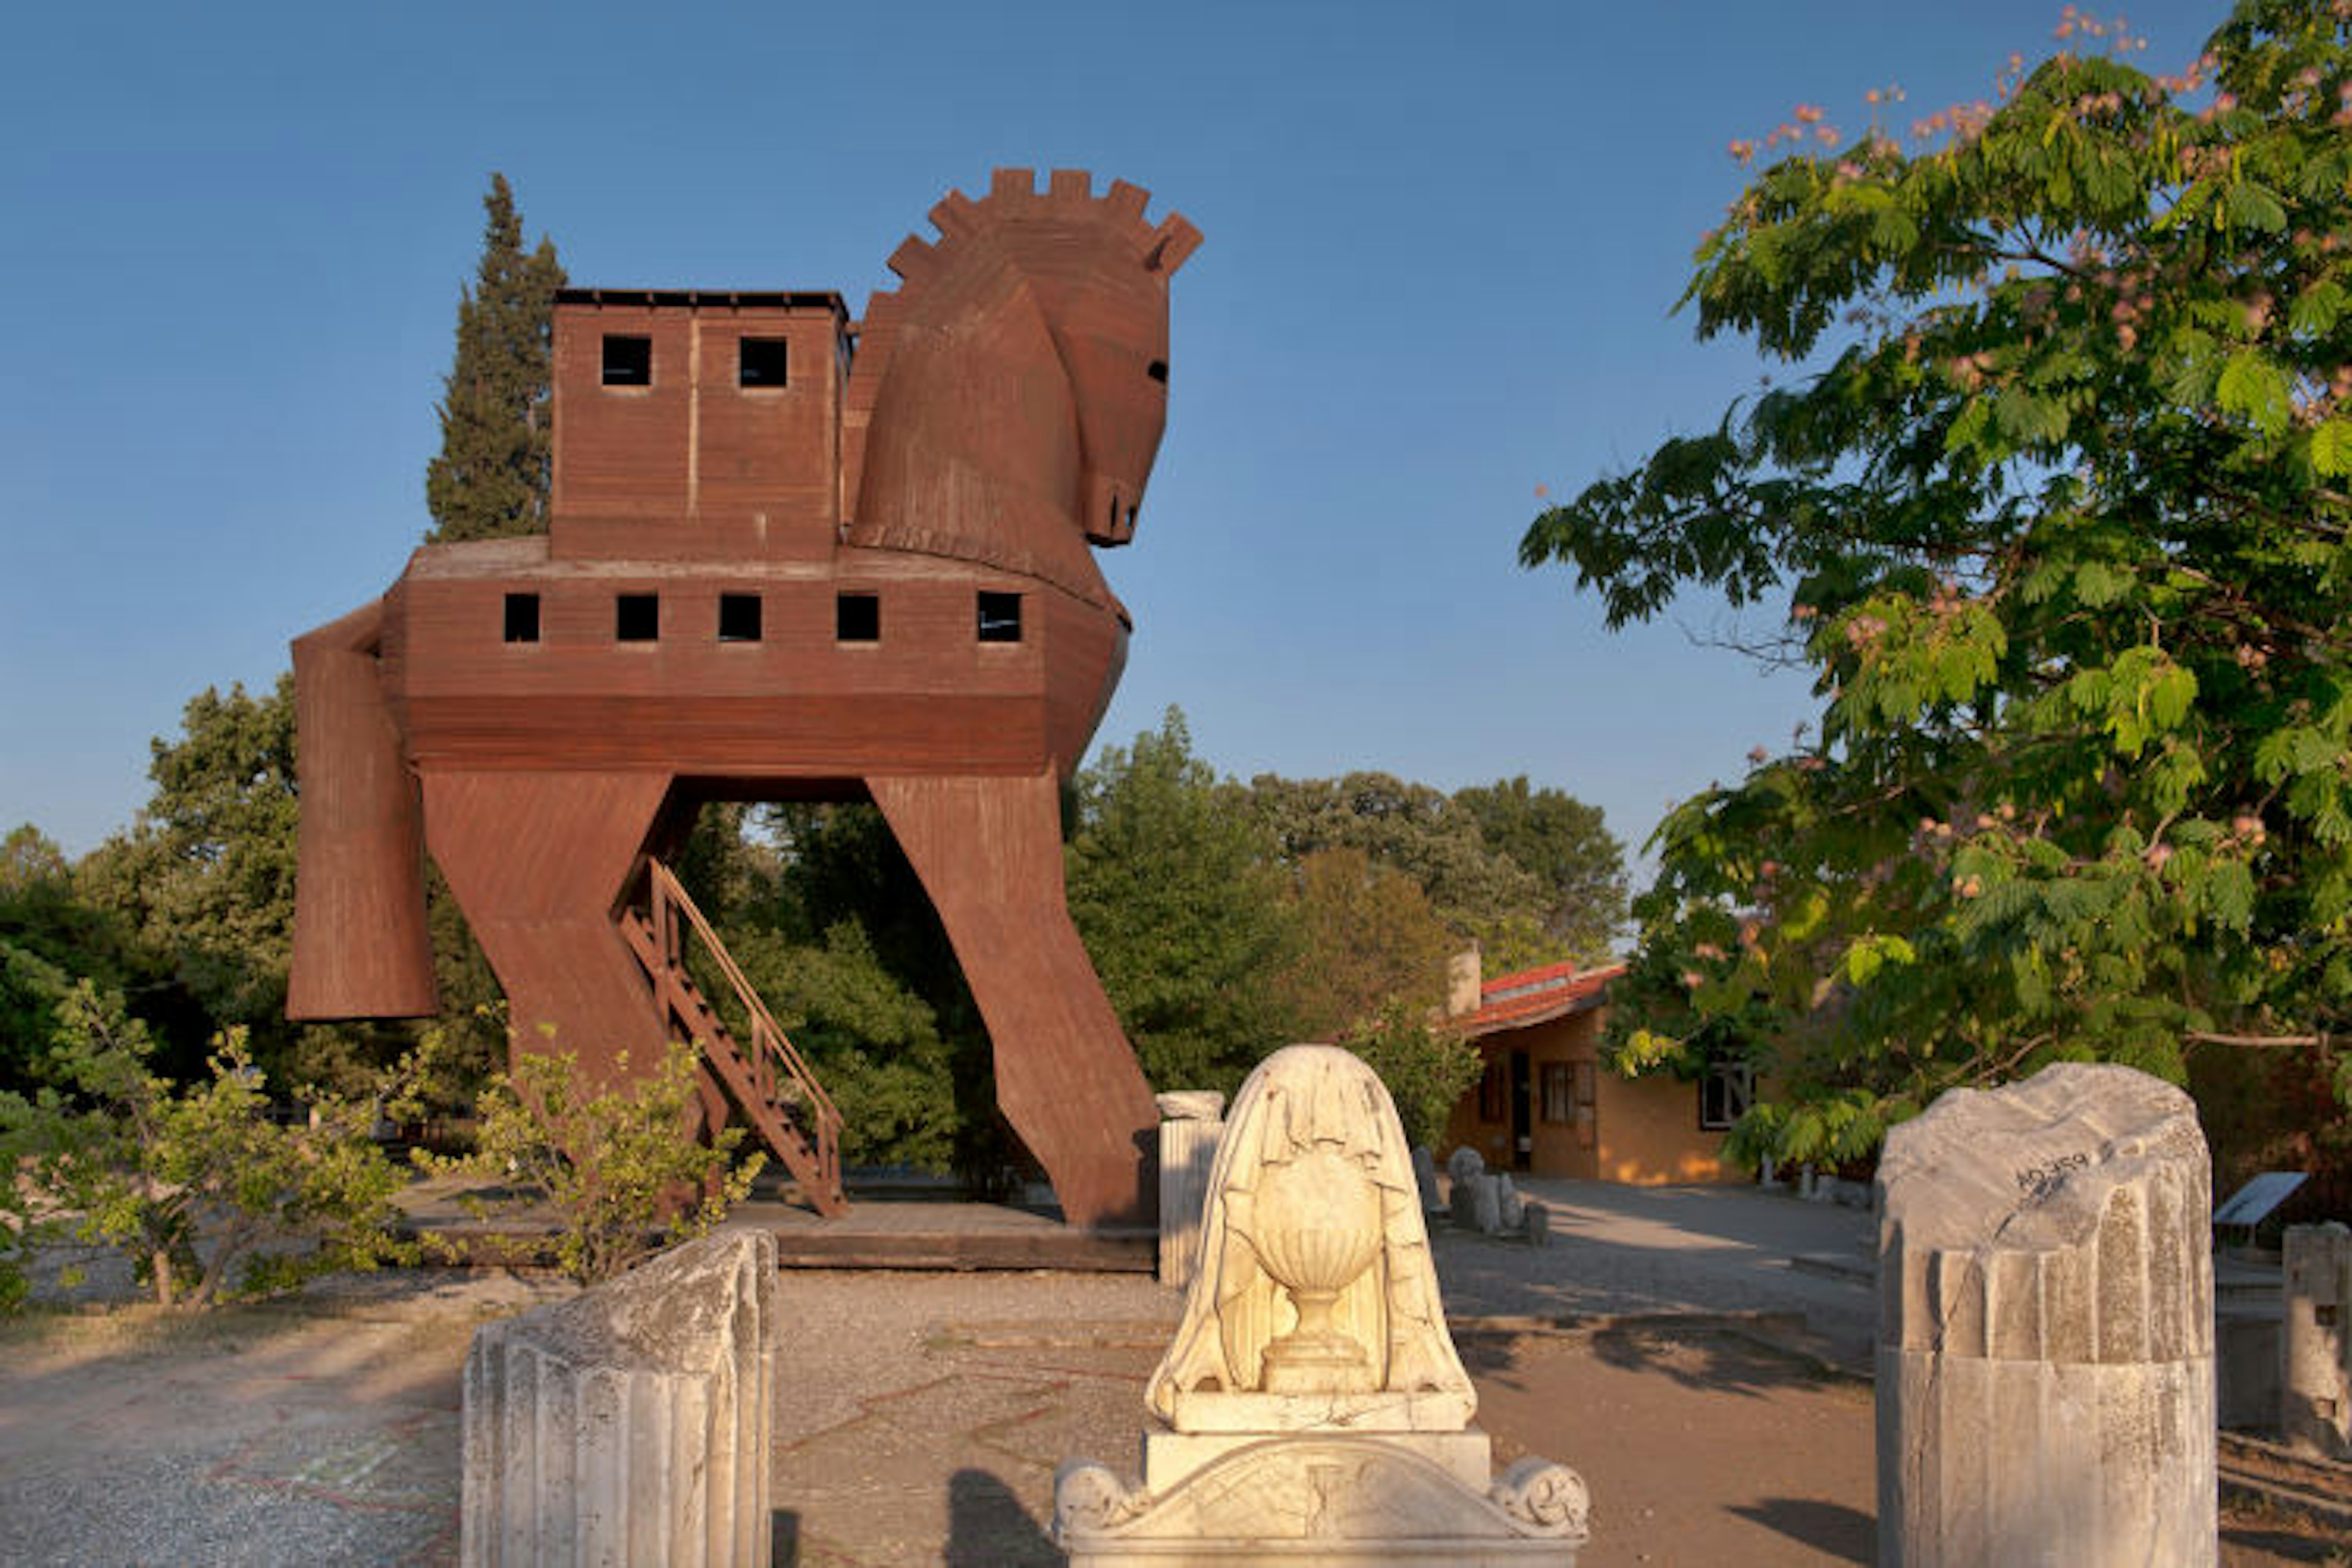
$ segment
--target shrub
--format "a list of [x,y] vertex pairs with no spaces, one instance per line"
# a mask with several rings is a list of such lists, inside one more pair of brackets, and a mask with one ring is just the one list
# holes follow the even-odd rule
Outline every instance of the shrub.
[[394,1197],[405,1179],[369,1136],[373,1108],[326,1096],[313,1100],[306,1122],[275,1123],[241,1028],[215,1037],[206,1080],[181,1087],[149,1070],[152,1044],[142,1024],[126,1016],[120,998],[83,980],[64,999],[38,1096],[0,1095],[0,1158],[18,1177],[5,1199],[12,1238],[0,1260],[0,1306],[23,1298],[22,1261],[39,1241],[60,1235],[123,1251],[159,1305],[204,1308],[225,1297],[281,1290],[318,1273],[409,1259],[415,1250],[393,1237]]
[[[658,1073],[634,1085],[587,1092],[573,1053],[523,1053],[511,1074],[496,1076],[480,1102],[480,1127],[473,1153],[452,1157],[419,1152],[412,1157],[425,1170],[495,1179],[509,1195],[467,1203],[477,1215],[544,1206],[554,1211],[557,1264],[575,1279],[591,1283],[611,1278],[662,1247],[705,1233],[746,1195],[765,1158],[758,1152],[735,1160],[744,1130],[727,1127],[705,1145],[689,1136],[698,1102],[698,1056],[691,1047],[672,1045]],[[616,1057],[615,1077],[626,1079],[626,1052]],[[698,1205],[681,1194],[702,1193]]]
[[1484,1067],[1476,1046],[1465,1037],[1431,1026],[1423,1010],[1393,998],[1355,1026],[1340,1042],[1372,1068],[1391,1092],[1410,1144],[1433,1146],[1442,1135],[1454,1106],[1480,1077]]

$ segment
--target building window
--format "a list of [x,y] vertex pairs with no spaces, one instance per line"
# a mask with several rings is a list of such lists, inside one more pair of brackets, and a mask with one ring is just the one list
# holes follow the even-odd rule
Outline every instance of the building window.
[[880,640],[879,595],[868,593],[843,593],[836,595],[836,640],[845,643],[872,643]]
[[1508,1121],[1508,1073],[1507,1065],[1502,1059],[1488,1059],[1479,1088],[1479,1118],[1482,1122],[1500,1123]]
[[506,643],[537,643],[541,638],[540,597],[536,593],[509,593],[504,598],[503,639]]
[[1704,1131],[1729,1130],[1748,1110],[1753,1100],[1753,1068],[1745,1062],[1718,1061],[1712,1063],[1698,1082],[1699,1102],[1699,1128]]
[[606,386],[639,387],[651,385],[652,345],[649,336],[606,334],[602,339],[602,384]]
[[1541,1089],[1542,1120],[1549,1123],[1567,1123],[1574,1120],[1573,1073],[1569,1062],[1547,1062],[1542,1065]]
[[787,384],[787,339],[747,336],[739,339],[739,386],[745,388],[782,388]]
[[615,636],[617,640],[625,642],[648,642],[657,640],[659,636],[659,597],[653,594],[621,594],[616,596]]
[[1022,597],[1020,594],[982,591],[977,595],[977,638],[982,643],[1018,643],[1023,640]]
[[757,594],[723,594],[719,597],[718,637],[720,642],[759,642],[762,636],[762,600]]

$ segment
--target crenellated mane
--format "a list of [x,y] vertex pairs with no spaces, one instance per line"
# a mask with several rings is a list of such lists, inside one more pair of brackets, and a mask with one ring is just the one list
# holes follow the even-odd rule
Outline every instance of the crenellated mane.
[[843,406],[843,496],[850,543],[974,560],[1041,577],[1094,602],[1115,605],[1085,545],[1125,542],[1164,418],[1167,279],[1201,242],[1194,226],[1173,213],[1155,226],[1145,219],[1148,192],[1120,180],[1097,198],[1085,171],[1055,171],[1042,192],[1030,170],[997,170],[981,200],[953,191],[930,210],[938,241],[909,237],[887,261],[903,286],[870,297]]

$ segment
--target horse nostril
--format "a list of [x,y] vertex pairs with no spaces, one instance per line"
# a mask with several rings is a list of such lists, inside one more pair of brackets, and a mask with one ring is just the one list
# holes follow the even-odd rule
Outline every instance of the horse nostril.
[[1153,360],[1148,366],[1147,373],[1152,379],[1163,384],[1167,384],[1169,377],[1169,365],[1164,360]]

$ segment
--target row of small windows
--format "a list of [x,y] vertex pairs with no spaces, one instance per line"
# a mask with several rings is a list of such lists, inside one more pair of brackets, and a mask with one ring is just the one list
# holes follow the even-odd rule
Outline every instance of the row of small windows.
[[[981,591],[977,594],[976,640],[985,643],[1018,643],[1023,640],[1022,595],[1016,593]],[[881,639],[881,603],[878,594],[844,591],[835,595],[835,640],[844,643],[874,643]],[[755,643],[763,639],[763,600],[757,594],[721,594],[719,597],[716,632],[719,642]],[[614,638],[621,642],[654,642],[660,637],[659,595],[649,593],[621,593],[614,596]],[[510,644],[538,643],[541,637],[541,596],[534,593],[509,593],[504,599],[503,640]]]
[[[653,381],[653,339],[645,335],[604,334],[602,340],[601,381],[607,387],[649,387]],[[783,338],[745,336],[738,339],[738,384],[742,388],[782,388],[788,384],[788,342]]]

